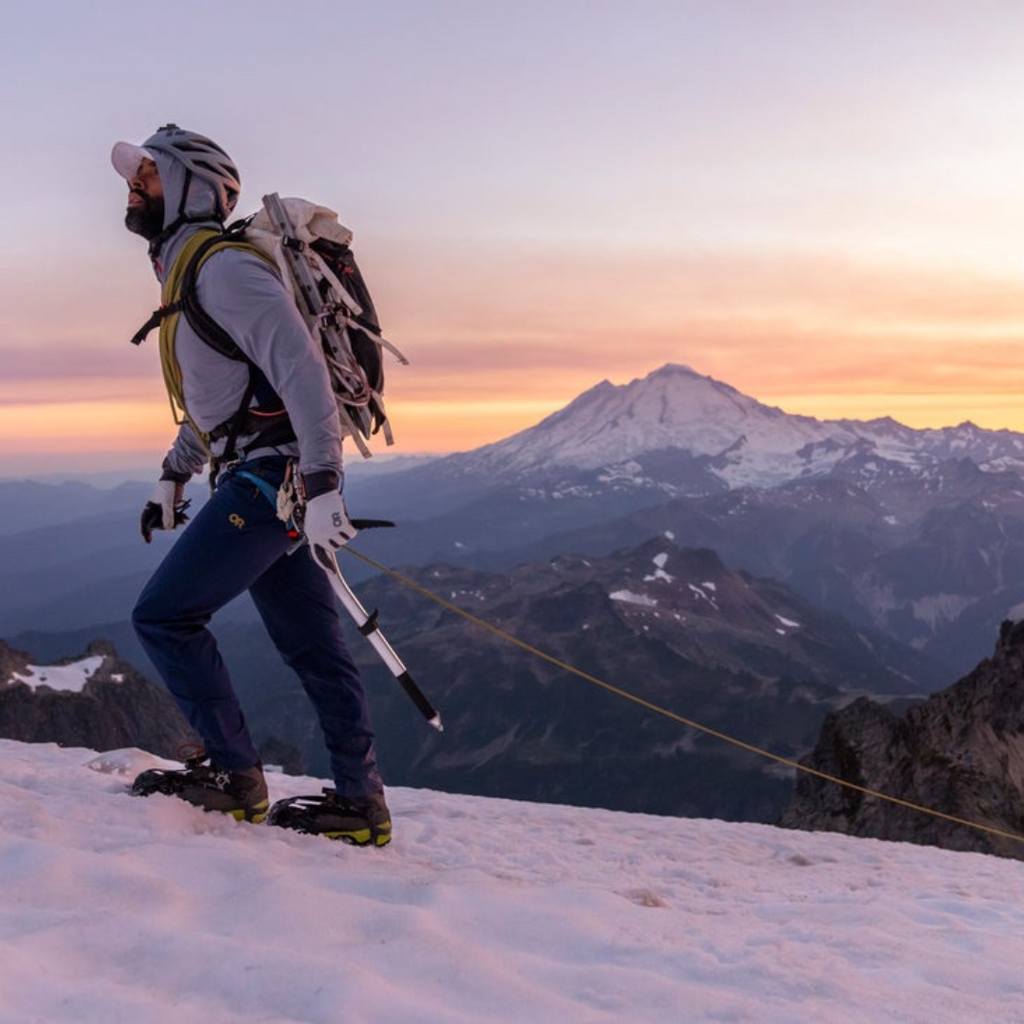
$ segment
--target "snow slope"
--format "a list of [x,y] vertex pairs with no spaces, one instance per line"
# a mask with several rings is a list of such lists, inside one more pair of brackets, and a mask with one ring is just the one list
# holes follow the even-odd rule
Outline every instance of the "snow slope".
[[[166,797],[133,799],[123,791],[128,775],[156,761],[138,750],[114,756],[3,740],[0,746],[0,1020],[5,1024],[80,1022],[178,1024],[182,1021],[428,1024],[726,1021],[1024,1021],[1024,862],[745,824],[650,817],[399,789],[390,792],[397,840],[385,850],[362,850],[208,814]],[[317,782],[273,776],[272,796],[317,789]],[[89,765],[127,769],[124,775],[88,770]]]

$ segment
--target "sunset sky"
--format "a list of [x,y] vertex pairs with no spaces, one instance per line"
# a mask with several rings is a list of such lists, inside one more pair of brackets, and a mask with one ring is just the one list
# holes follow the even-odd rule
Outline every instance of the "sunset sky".
[[356,249],[388,333],[413,362],[389,368],[388,401],[401,453],[469,449],[531,425],[604,378],[621,384],[670,362],[684,363],[785,411],[825,418],[891,416],[915,427],[970,421],[1024,431],[1024,3],[956,0],[628,0],[423,0],[131,3],[46,3],[6,3],[0,10],[0,187],[0,475],[157,466],[173,432],[153,344],[136,351],[126,341],[159,301],[142,241],[122,228],[125,188],[108,163],[113,141],[141,141],[166,120],[205,132],[229,150],[243,172],[242,214],[254,210],[266,190],[306,196],[333,207],[356,235]]

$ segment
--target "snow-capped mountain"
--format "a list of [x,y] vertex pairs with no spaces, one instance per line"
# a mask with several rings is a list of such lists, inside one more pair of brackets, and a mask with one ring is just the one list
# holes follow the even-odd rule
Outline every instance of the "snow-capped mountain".
[[[395,566],[446,562],[501,571],[524,561],[576,552],[604,555],[669,531],[686,547],[711,547],[730,566],[778,579],[858,625],[870,625],[930,653],[963,672],[989,649],[999,623],[1024,597],[1024,435],[963,425],[933,430],[914,430],[889,419],[828,421],[786,414],[683,366],[669,365],[624,386],[600,383],[536,426],[497,443],[393,472],[352,475],[345,485],[349,506],[357,516],[395,520],[399,529],[363,532],[357,547],[375,560]],[[125,621],[143,580],[160,558],[161,547],[139,545],[134,524],[142,488],[102,499],[118,509],[75,521],[73,554],[54,542],[51,527],[11,529],[27,520],[50,523],[69,506],[63,489],[10,483],[0,490],[0,636]],[[371,570],[353,561],[348,571],[353,583],[367,578]],[[101,503],[96,496],[70,503],[93,511]]]
[[524,472],[558,465],[590,470],[619,465],[653,451],[685,450],[694,456],[719,457],[742,448],[757,453],[766,462],[773,453],[792,451],[823,439],[816,422],[764,406],[727,385],[702,376],[687,367],[670,365],[621,387],[603,381],[536,426],[474,453],[474,462],[488,466],[493,473]]
[[[619,386],[603,381],[537,425],[501,441],[448,460],[453,468],[500,478],[564,475],[566,470],[600,472],[602,481],[631,480],[673,493],[700,493],[702,476],[704,493],[723,487],[771,487],[793,479],[828,475],[848,463],[847,470],[863,476],[881,472],[885,462],[918,473],[949,459],[967,458],[985,470],[1024,469],[1024,434],[983,430],[970,423],[942,429],[914,430],[888,418],[869,421],[816,419],[771,408],[729,386],[681,365],[669,364],[641,379]],[[692,459],[690,479],[678,480],[680,465],[660,476],[671,454]]]

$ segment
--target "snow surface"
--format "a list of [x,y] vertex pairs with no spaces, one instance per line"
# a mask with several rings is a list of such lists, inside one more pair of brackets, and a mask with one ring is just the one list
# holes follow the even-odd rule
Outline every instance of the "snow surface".
[[[80,1022],[176,1024],[189,1020],[234,1024],[467,1024],[731,1021],[955,1022],[1024,1020],[1024,863],[981,855],[745,824],[666,818],[398,789],[389,791],[397,838],[386,850],[358,849],[203,812],[169,797],[131,798],[125,781],[157,760],[136,750],[109,754],[0,740],[0,1019],[5,1024]],[[270,776],[271,797],[318,790],[320,782]]]

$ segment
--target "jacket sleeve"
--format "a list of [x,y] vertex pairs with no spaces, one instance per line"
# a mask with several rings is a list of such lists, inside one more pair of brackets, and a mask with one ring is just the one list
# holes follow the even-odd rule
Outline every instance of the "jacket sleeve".
[[193,475],[201,472],[208,458],[206,450],[189,423],[181,423],[178,434],[162,464],[163,473],[161,479],[172,479],[185,484]]
[[340,477],[342,470],[342,435],[328,370],[319,348],[273,267],[254,255],[229,248],[214,254],[204,265],[197,281],[197,296],[204,309],[230,334],[240,348],[263,372],[287,409],[298,442],[300,472],[305,476],[324,474]]

